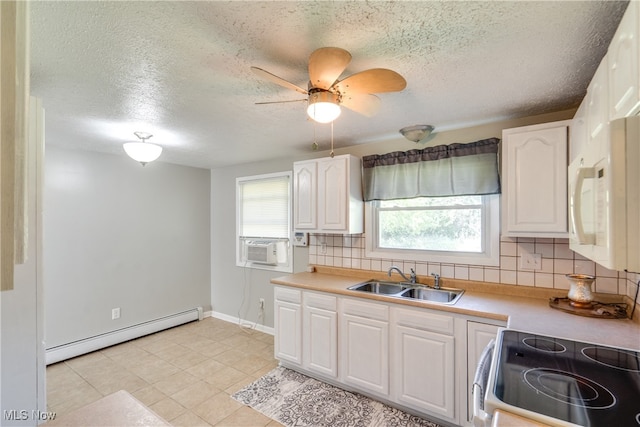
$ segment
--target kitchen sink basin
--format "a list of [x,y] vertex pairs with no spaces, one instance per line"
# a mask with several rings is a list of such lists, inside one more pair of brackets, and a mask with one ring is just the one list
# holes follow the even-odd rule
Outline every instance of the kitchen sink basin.
[[405,285],[394,282],[373,281],[369,281],[347,288],[353,290],[386,295],[392,295],[399,294],[404,290],[408,289],[408,285]]
[[407,299],[417,300],[449,305],[454,304],[462,295],[464,290],[460,289],[446,288],[437,289],[418,284],[379,281],[371,280],[347,288],[351,290],[392,297]]
[[442,289],[436,289],[424,287],[418,288],[411,288],[404,291],[398,296],[405,298],[409,298],[419,300],[424,300],[432,302],[438,302],[446,304],[454,304],[463,292],[462,290]]

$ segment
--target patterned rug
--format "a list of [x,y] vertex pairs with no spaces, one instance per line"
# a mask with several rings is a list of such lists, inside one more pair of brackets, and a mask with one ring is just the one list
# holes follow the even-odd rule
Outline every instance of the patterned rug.
[[356,393],[349,392],[282,367],[278,367],[233,395],[234,399],[289,427],[299,426],[320,427],[373,427],[408,426],[440,427],[439,425],[396,409]]

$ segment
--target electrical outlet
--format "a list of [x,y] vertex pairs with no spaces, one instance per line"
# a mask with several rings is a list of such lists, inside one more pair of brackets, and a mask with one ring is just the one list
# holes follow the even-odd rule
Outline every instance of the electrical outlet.
[[530,270],[539,270],[542,268],[541,263],[542,263],[541,258],[541,254],[537,254],[523,253],[520,258],[520,268]]
[[260,298],[259,301],[259,308],[260,310],[264,310],[265,302],[264,298]]
[[120,308],[113,308],[112,311],[112,320],[115,320],[120,318]]

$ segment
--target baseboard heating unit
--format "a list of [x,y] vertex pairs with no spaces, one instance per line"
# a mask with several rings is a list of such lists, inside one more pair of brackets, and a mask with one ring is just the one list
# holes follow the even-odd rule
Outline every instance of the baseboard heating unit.
[[176,326],[196,320],[202,320],[203,316],[203,310],[201,306],[193,309],[163,317],[99,335],[54,347],[46,349],[45,358],[46,365],[48,365],[94,351],[127,341]]

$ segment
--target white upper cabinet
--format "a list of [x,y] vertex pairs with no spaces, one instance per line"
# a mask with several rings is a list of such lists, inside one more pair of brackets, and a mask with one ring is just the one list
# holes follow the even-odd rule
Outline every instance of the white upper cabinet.
[[363,204],[361,182],[361,160],[353,155],[343,155],[332,158],[324,158],[294,163],[294,230],[343,234],[355,234],[363,232]]
[[572,162],[586,146],[593,144],[599,147],[607,147],[609,135],[609,124],[611,120],[632,116],[640,113],[640,44],[638,40],[640,36],[640,5],[635,0],[628,3],[627,9],[608,48],[607,53],[601,62],[588,87],[586,95],[580,107],[577,111],[572,124],[570,158]]
[[638,41],[639,19],[639,7],[637,1],[631,1],[611,42],[604,62],[608,62],[609,98],[609,119],[612,120],[637,114],[640,107],[640,100],[639,45]]
[[567,200],[567,153],[568,127],[572,121],[565,121],[503,130],[502,151],[502,234],[508,236],[543,237],[568,237]]
[[293,164],[293,196],[295,209],[294,210],[294,229],[307,230],[315,230],[317,227],[317,160],[297,162]]
[[608,73],[607,58],[605,57],[600,64],[587,90],[586,102],[587,102],[587,144],[605,145],[608,137],[609,112],[608,105]]
[[587,145],[588,141],[587,112],[587,102],[583,101],[575,114],[570,126],[569,160],[568,164],[571,163]]

